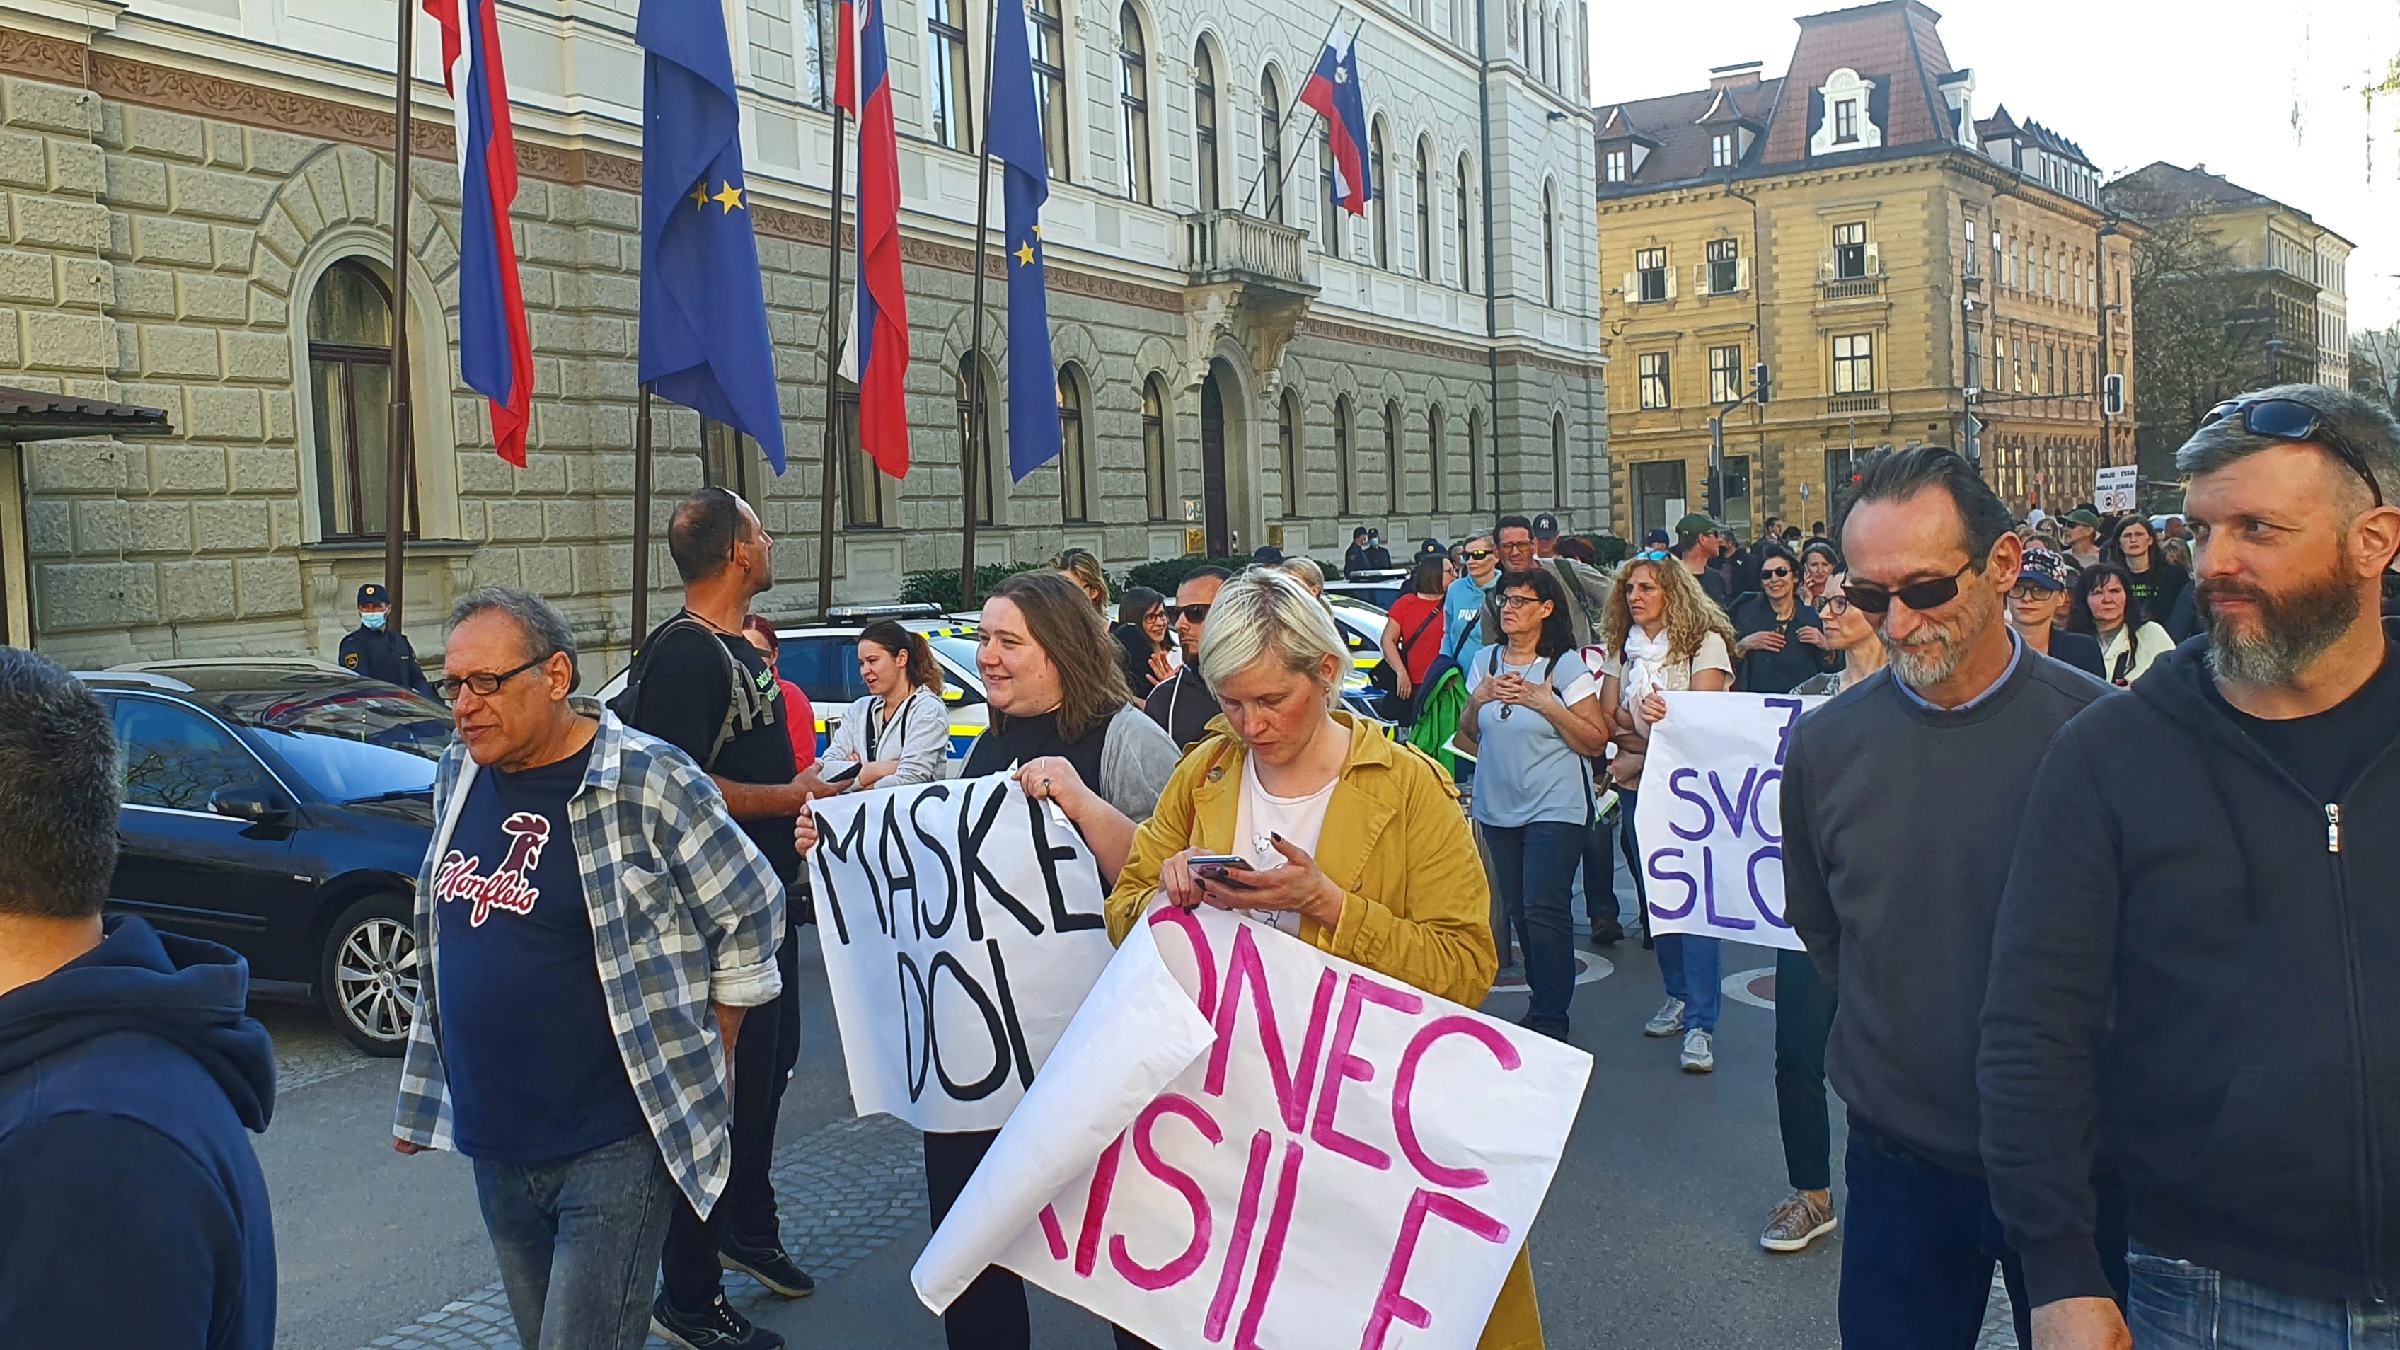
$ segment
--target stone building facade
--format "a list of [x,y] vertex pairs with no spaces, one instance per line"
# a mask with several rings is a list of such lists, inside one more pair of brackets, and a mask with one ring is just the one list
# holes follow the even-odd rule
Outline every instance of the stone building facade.
[[[1334,13],[1332,4],[1034,0],[1040,94],[1053,131],[1055,185],[1044,227],[1068,454],[982,503],[978,558],[1028,562],[1080,544],[1116,567],[1205,545],[1245,551],[1268,542],[1336,559],[1353,523],[1447,538],[1498,509],[1559,509],[1574,526],[1604,523],[1608,507],[1582,5],[1423,0],[1370,14],[1359,42],[1381,197],[1364,219],[1328,219],[1321,144],[1296,99]],[[71,663],[335,648],[358,583],[382,575],[381,476],[393,205],[392,6],[367,0],[11,0],[0,4],[0,383],[166,409],[176,434],[154,442],[68,441],[23,446],[24,518],[0,529],[27,556],[33,641]],[[501,10],[523,178],[514,216],[536,362],[528,467],[496,458],[483,403],[456,378],[458,179],[430,31],[420,34],[407,315],[415,409],[415,527],[406,548],[409,620],[421,653],[439,648],[432,616],[476,583],[520,584],[559,600],[596,653],[629,645],[640,180],[637,0],[537,0]],[[986,10],[949,0],[894,0],[887,8],[901,155],[914,469],[904,482],[845,471],[834,558],[839,599],[890,598],[907,572],[959,564],[965,445],[1006,466],[1006,344],[997,283],[978,366],[969,325],[976,163],[967,134],[982,83]],[[726,0],[745,118],[749,196],[782,380],[790,470],[777,479],[750,442],[663,404],[655,422],[659,511],[705,480],[742,490],[779,541],[773,614],[813,606],[817,566],[832,126],[819,104],[822,16],[805,0]],[[987,433],[968,437],[961,394],[973,369],[990,391]],[[1269,134],[1283,159],[1282,198],[1250,184],[1270,180]],[[673,579],[661,544],[650,572],[662,589]]]

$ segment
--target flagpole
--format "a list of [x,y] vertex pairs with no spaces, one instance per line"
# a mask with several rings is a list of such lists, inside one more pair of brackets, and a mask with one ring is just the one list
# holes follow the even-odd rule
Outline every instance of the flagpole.
[[[1277,153],[1271,161],[1262,154],[1262,162],[1243,198],[1240,213],[1247,215],[1270,163],[1281,165],[1281,133],[1279,124]],[[1320,59],[1345,14],[1345,7],[1337,5],[1335,15],[1317,49]],[[1301,145],[1304,150],[1306,132],[1313,128],[1320,115],[1312,107],[1310,122],[1303,129]],[[1279,201],[1288,176],[1279,174],[1275,189]],[[1363,28],[1364,16],[1360,16],[1359,27],[1353,29],[1353,41]],[[1305,87],[1306,81],[1304,77],[1300,87]]]
[[822,494],[818,565],[818,612],[821,617],[833,608],[834,520],[839,500],[840,449],[837,380],[846,340],[841,321],[842,246],[845,112],[837,101],[833,110],[833,155],[829,217],[827,316],[827,340],[825,344],[824,413],[821,460]]
[[[413,436],[408,363],[409,207],[411,198],[413,35],[416,0],[401,0],[398,5],[397,62],[395,85],[395,194],[392,242],[392,339],[389,380],[391,397],[387,438],[384,582],[388,597],[388,631],[403,632],[404,571],[402,538],[409,500],[411,447]],[[464,134],[463,116],[458,134]]]
[[981,443],[989,425],[982,357],[986,310],[986,273],[990,185],[989,125],[991,121],[998,24],[998,0],[987,7],[986,86],[977,133],[978,184],[970,340],[968,350],[968,426],[962,433],[962,562],[960,576],[960,606],[962,610],[975,607],[977,472],[988,448]]
[[652,385],[645,381],[639,388],[635,434],[632,581],[632,625],[631,646],[637,650],[648,634],[649,575],[652,502],[652,460],[653,454]]

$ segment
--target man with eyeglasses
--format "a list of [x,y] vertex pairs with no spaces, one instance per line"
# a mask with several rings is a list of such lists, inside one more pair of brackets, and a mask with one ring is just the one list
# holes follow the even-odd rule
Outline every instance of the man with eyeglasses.
[[1221,711],[1200,670],[1200,656],[1207,613],[1231,574],[1219,566],[1203,566],[1188,574],[1178,586],[1171,618],[1182,653],[1182,664],[1174,676],[1154,687],[1144,700],[1144,710],[1180,748],[1188,750],[1206,736],[1208,724]]
[[[1549,520],[1555,541],[1557,522],[1546,514],[1533,518],[1512,514],[1498,518],[1494,539],[1502,574],[1547,569],[1560,584],[1570,627],[1577,647],[1592,645],[1592,616],[1605,610],[1610,582],[1606,575],[1580,561],[1541,553],[1539,532],[1543,521]],[[1502,640],[1497,586],[1486,591],[1478,627],[1478,648],[1494,645]]]
[[[2400,422],[2368,399],[2323,386],[2278,386],[2219,405],[2179,450],[2205,636],[2161,657],[2128,695],[2098,701],[2050,744],[2001,910],[1982,1039],[1983,1146],[1997,1210],[2024,1259],[2037,1346],[2313,1350],[2400,1342],[2400,1008],[2390,975],[2400,963],[2400,651],[2377,622],[2380,579],[2400,551]],[[2118,1158],[2128,1191],[2132,1292],[2122,1316],[2093,1262],[2089,1161]]]
[[674,1209],[719,1205],[731,1169],[732,1061],[747,1011],[776,999],[784,984],[774,956],[784,931],[783,893],[766,859],[731,819],[715,786],[681,751],[626,725],[595,701],[570,698],[577,679],[577,645],[565,618],[539,596],[499,588],[472,591],[455,605],[438,694],[450,702],[458,737],[435,771],[435,831],[418,880],[415,922],[422,972],[393,1129],[399,1153],[450,1148],[472,1159],[480,1204],[521,1344],[634,1350],[648,1337],[655,1259]]
[[[1943,447],[1917,447],[1867,458],[1838,531],[1847,567],[1842,594],[1873,626],[1890,658],[1885,668],[1799,720],[1789,738],[1781,796],[1787,915],[1836,998],[1826,1072],[1849,1112],[1847,1225],[1838,1311],[1847,1350],[1966,1350],[1976,1344],[1997,1260],[2013,1296],[2024,1289],[2018,1255],[2000,1244],[1981,1165],[1975,1066],[1994,917],[2043,749],[2070,717],[2109,691],[2107,685],[2029,650],[2004,621],[2003,607],[2019,576],[2021,549],[2006,508],[1967,461]],[[2022,1341],[2029,1303],[2014,1301]]]

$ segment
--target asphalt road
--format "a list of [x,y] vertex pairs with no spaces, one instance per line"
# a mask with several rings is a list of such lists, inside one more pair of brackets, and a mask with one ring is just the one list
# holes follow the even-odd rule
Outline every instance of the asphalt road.
[[[1755,1245],[1769,1209],[1785,1192],[1772,1089],[1773,1017],[1767,1008],[1727,998],[1712,1076],[1680,1073],[1675,1040],[1645,1040],[1638,1029],[1663,997],[1653,958],[1634,941],[1613,948],[1574,1001],[1574,1040],[1597,1061],[1582,1112],[1531,1243],[1549,1344],[1558,1347],[1829,1347],[1837,1343],[1834,1315],[1839,1235],[1798,1256],[1770,1256]],[[467,1164],[448,1154],[402,1158],[388,1147],[395,1063],[355,1058],[308,1008],[266,1005],[259,1010],[276,1036],[286,1081],[272,1128],[258,1143],[276,1211],[280,1273],[280,1345],[304,1350],[509,1344]],[[787,1305],[730,1276],[727,1291],[796,1346],[939,1348],[939,1324],[915,1302],[905,1275],[926,1235],[913,1140],[894,1121],[853,1122],[822,974],[812,944],[803,965],[810,1036],[784,1110],[778,1176],[794,1253],[824,1277],[816,1297]],[[1036,1344],[1047,1350],[1103,1350],[1108,1335],[1090,1315],[1037,1294]],[[1771,969],[1770,951],[1728,946],[1726,975]],[[1502,1017],[1522,1013],[1523,995],[1497,992],[1486,1006]]]

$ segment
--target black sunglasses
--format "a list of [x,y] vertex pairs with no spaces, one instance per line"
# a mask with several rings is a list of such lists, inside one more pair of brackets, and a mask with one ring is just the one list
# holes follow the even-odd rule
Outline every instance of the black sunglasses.
[[1858,582],[1845,582],[1842,591],[1851,605],[1869,614],[1880,615],[1887,613],[1895,597],[1913,611],[1925,612],[1949,603],[1959,595],[1961,578],[1978,568],[1979,563],[1971,561],[1946,577],[1917,582],[1890,589]]
[[2340,433],[2329,418],[2317,408],[2295,399],[2282,398],[2232,399],[2214,406],[2199,422],[2201,429],[2239,413],[2243,429],[2251,434],[2282,441],[2320,444],[2332,452],[2367,484],[2377,508],[2386,504],[2381,487],[2362,453]]
[[1795,575],[1789,568],[1777,568],[1775,569],[1762,569],[1759,575],[1763,579],[1788,579]]
[[445,703],[454,702],[462,689],[471,690],[479,696],[488,697],[496,694],[504,684],[518,675],[545,663],[555,651],[536,658],[508,671],[496,673],[478,672],[461,677],[447,677],[430,682],[432,690]]
[[1196,623],[1205,621],[1211,603],[1194,603],[1168,607],[1166,612],[1170,622],[1186,619]]
[[1473,560],[1484,560],[1494,556],[1494,550],[1488,549],[1477,549],[1475,550],[1463,550],[1461,556],[1466,559]]

